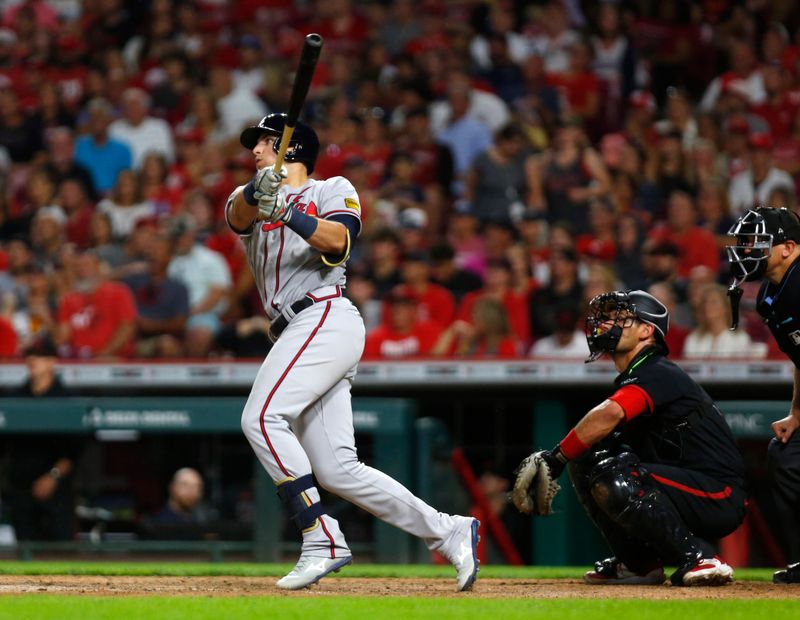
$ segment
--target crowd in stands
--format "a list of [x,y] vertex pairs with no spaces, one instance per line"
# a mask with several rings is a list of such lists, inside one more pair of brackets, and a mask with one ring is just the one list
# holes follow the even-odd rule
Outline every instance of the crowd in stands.
[[267,324],[239,240],[224,223],[223,206],[230,191],[254,175],[253,155],[239,145],[238,133],[270,111],[285,111],[304,34],[317,31],[325,42],[304,114],[323,142],[314,177],[344,176],[356,185],[365,225],[348,263],[348,295],[363,313],[368,331],[365,358],[450,357],[584,357],[587,353],[582,321],[589,298],[619,288],[647,288],[673,310],[669,344],[674,357],[773,356],[776,352],[753,309],[745,306],[740,331],[728,332],[726,233],[737,216],[757,204],[794,209],[800,173],[800,20],[791,2],[654,0],[616,1],[345,0],[12,0],[2,3],[0,34],[0,357],[19,357],[44,336],[52,340],[63,359],[258,357],[268,352]]

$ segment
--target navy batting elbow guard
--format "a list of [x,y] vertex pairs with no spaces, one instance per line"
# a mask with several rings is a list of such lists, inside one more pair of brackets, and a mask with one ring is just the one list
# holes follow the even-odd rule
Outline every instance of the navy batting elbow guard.
[[284,221],[286,226],[302,237],[303,239],[308,240],[315,232],[318,226],[318,222],[316,218],[308,215],[289,206],[286,219]]

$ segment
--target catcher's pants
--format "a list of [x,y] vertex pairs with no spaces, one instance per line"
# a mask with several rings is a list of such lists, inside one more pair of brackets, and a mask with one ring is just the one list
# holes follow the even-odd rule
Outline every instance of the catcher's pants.
[[[656,463],[641,463],[640,468],[654,480],[665,497],[675,508],[686,527],[693,534],[692,542],[701,549],[706,557],[714,557],[716,551],[712,542],[733,532],[743,521],[746,511],[746,495],[743,490],[732,487],[701,473]],[[589,460],[570,464],[569,473],[579,498],[590,517],[600,530],[616,557],[634,571],[648,569],[661,560],[653,548],[648,545],[648,531],[639,531],[632,535],[615,522],[598,507],[589,490],[589,481],[596,461]]]
[[[355,444],[350,389],[364,345],[365,333],[363,321],[354,306],[344,297],[313,305],[296,316],[282,333],[259,370],[242,415],[242,428],[261,463],[275,483],[313,473],[322,487],[351,502],[392,525],[423,539],[430,549],[438,549],[456,526],[452,516],[439,512],[415,496],[399,482],[359,461]],[[303,551],[320,554],[329,546],[333,557],[349,554],[343,534],[333,517],[321,517],[322,526],[305,533]],[[319,501],[319,494],[313,489],[308,494],[312,502]]]
[[796,431],[787,443],[783,444],[773,438],[769,444],[768,453],[769,476],[774,499],[780,524],[780,531],[779,540],[784,541],[788,563],[800,562],[800,530],[798,526],[800,522],[800,431]]

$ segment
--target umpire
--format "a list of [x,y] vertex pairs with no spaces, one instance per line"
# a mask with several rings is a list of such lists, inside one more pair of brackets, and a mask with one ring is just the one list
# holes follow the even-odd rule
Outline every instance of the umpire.
[[786,569],[775,572],[773,578],[774,583],[800,583],[800,464],[800,433],[795,432],[800,426],[800,316],[796,313],[800,307],[800,235],[800,218],[791,210],[762,207],[747,212],[736,222],[729,232],[737,241],[727,249],[735,280],[729,290],[736,329],[738,305],[742,292],[740,285],[745,281],[764,280],[757,296],[756,309],[769,328],[779,347],[795,364],[793,394],[789,415],[772,423],[774,436],[768,447],[769,475],[790,563]]
[[592,584],[622,584],[659,585],[665,581],[664,564],[678,567],[669,579],[675,586],[722,585],[732,581],[733,569],[715,555],[713,541],[734,531],[745,517],[744,465],[728,425],[708,394],[678,366],[667,359],[668,312],[664,304],[643,290],[607,292],[591,299],[586,325],[591,362],[606,353],[620,373],[615,380],[617,391],[587,413],[554,449],[539,453],[555,479],[567,464],[571,481],[583,506],[608,543],[615,556],[596,563],[595,570],[586,573],[583,580]]

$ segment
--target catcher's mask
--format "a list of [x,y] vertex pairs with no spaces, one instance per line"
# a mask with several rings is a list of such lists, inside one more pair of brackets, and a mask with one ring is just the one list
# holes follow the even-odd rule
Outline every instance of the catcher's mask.
[[666,306],[650,294],[640,290],[632,291],[616,291],[600,294],[590,301],[588,315],[586,319],[586,333],[590,356],[584,361],[588,363],[596,360],[604,353],[612,353],[616,350],[624,328],[629,327],[637,320],[653,325],[656,340],[668,352],[665,340],[669,325],[669,316]]
[[726,248],[734,279],[728,290],[732,312],[732,329],[736,329],[738,322],[738,307],[742,292],[740,285],[746,281],[758,281],[764,276],[773,247],[791,240],[796,242],[800,241],[800,220],[795,213],[785,208],[760,207],[753,210],[749,210],[736,221],[727,234],[735,238],[735,242]]

